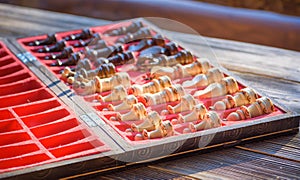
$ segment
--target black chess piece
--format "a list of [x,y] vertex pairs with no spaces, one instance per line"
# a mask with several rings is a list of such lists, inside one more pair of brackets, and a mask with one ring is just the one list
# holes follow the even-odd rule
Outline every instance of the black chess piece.
[[137,44],[136,44],[129,46],[128,50],[131,51],[140,51],[153,46],[163,46],[165,45],[165,41],[161,35],[159,34],[157,34],[153,37],[148,39],[147,37],[147,39],[143,39]]
[[126,27],[123,26],[115,29],[110,29],[104,32],[105,35],[113,36],[124,35],[128,33],[133,33],[137,31],[144,26],[143,25],[140,21],[139,21],[135,21],[137,22],[134,22],[128,26]]
[[69,58],[74,51],[73,47],[71,46],[67,46],[69,47],[65,47],[60,53],[53,53],[49,55],[44,57],[45,61],[46,60],[62,59]]
[[38,46],[45,45],[49,45],[53,44],[57,42],[56,35],[54,34],[47,34],[47,38],[46,39],[38,40],[31,42],[28,43],[29,46]]
[[49,46],[45,46],[37,50],[37,52],[41,53],[54,52],[59,52],[63,50],[66,46],[66,42],[64,40],[60,40],[62,41],[58,41],[56,44]]
[[93,61],[97,59],[102,57],[103,58],[107,58],[116,55],[118,53],[122,53],[124,50],[123,46],[120,44],[117,44],[110,46],[100,49],[96,49],[98,50],[86,48],[87,49],[83,52],[85,56],[86,57]]
[[169,56],[173,55],[179,52],[177,43],[173,42],[169,42],[163,46],[158,46],[158,45],[150,47],[146,49],[141,51],[139,55],[141,57],[150,56],[148,55],[154,56],[162,54]]
[[83,55],[79,52],[75,52],[77,53],[73,53],[67,60],[63,60],[57,59],[58,60],[50,65],[52,66],[71,66],[76,65],[79,60],[83,58]]
[[98,41],[102,39],[100,35],[101,34],[96,33],[94,34],[93,34],[91,38],[87,40],[82,40],[82,39],[78,42],[73,45],[75,47],[84,47],[89,46],[96,45]]
[[151,38],[152,36],[150,31],[149,28],[143,27],[145,28],[142,28],[136,32],[134,33],[129,33],[124,36],[119,38],[116,42],[119,43],[123,43],[123,44],[132,42],[136,41],[140,41],[142,39],[147,38]]
[[83,29],[81,33],[76,34],[72,34],[63,38],[67,41],[74,40],[87,39],[92,37],[92,31],[89,29]]

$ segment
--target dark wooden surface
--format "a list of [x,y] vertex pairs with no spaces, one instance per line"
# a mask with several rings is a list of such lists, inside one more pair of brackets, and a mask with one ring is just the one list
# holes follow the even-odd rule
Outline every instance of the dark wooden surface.
[[[300,139],[299,134],[286,135],[244,144],[237,146],[201,152],[195,152],[179,156],[138,165],[134,165],[121,169],[104,172],[93,172],[78,177],[101,179],[197,179],[272,179],[280,178],[289,179],[295,179],[299,178],[300,172]],[[220,64],[250,83],[252,87],[259,89],[295,112],[300,113],[300,73],[299,61],[300,53],[296,52],[269,47],[223,40],[210,38],[204,38],[213,50],[217,60]],[[46,33],[100,25],[108,22],[101,20],[35,10],[0,4],[0,37],[23,37],[35,34],[42,34]],[[176,38],[184,43],[192,45],[197,50],[205,50],[207,47],[200,38],[193,35],[182,34],[173,32],[173,34]]]
[[[37,0],[2,0],[3,2],[54,11],[110,20],[117,20],[130,19],[138,17],[161,17],[175,20],[185,24],[191,27],[199,33],[206,36],[240,41],[266,45],[295,50],[300,50],[300,20],[299,16],[290,16],[259,10],[253,10],[245,8],[234,8],[226,6],[222,6],[193,0],[185,1],[163,0],[156,1],[118,0],[111,1],[109,0],[91,0],[87,1],[77,0],[64,0],[64,4],[59,0],[45,0],[41,1]],[[251,6],[258,2],[260,9],[271,7],[288,5],[291,13],[293,8],[299,10],[299,0],[284,0],[285,2],[281,4],[276,0],[256,0],[238,1],[239,3],[233,3],[234,0],[219,1],[209,0],[207,1],[219,4],[225,4],[231,2],[236,6],[242,6],[242,4]],[[179,31],[178,26],[173,29]]]

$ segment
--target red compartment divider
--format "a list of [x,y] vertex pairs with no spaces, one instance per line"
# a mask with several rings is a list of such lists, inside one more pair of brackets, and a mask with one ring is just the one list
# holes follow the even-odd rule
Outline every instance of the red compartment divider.
[[2,42],[0,42],[0,173],[12,171],[71,158],[76,157],[109,151],[111,149],[97,136],[93,135],[85,124],[79,121],[69,108],[57,97],[24,65],[10,52]]
[[[130,129],[132,123],[141,124],[142,120],[134,121],[126,121],[128,122],[114,121],[110,120],[110,118],[116,116],[117,112],[107,110],[109,104],[116,105],[122,103],[122,101],[112,102],[100,102],[96,99],[99,95],[104,96],[111,94],[111,90],[106,92],[98,93],[94,93],[87,95],[83,95],[83,99],[88,102],[97,112],[100,118],[101,118],[115,130],[121,136],[128,142],[132,144],[142,144],[154,141],[158,141],[162,138],[139,141],[135,140],[136,132],[129,132],[128,129]],[[45,35],[40,36],[30,37],[17,40],[19,43],[59,78],[66,82],[69,87],[73,89],[72,85],[67,83],[65,79],[61,78],[61,73],[65,67],[54,67],[50,65],[56,60],[46,60],[45,56],[51,53],[39,53],[34,51],[42,46],[31,47],[33,46],[28,46],[28,43],[39,39],[46,39]],[[116,72],[127,72],[130,77],[131,85],[137,84],[142,85],[150,81],[149,78],[149,72],[142,72],[134,69],[132,64],[116,65]],[[112,29],[130,25],[132,21],[109,25],[89,28],[94,33],[98,33],[107,44],[108,45],[115,45],[117,39],[124,35],[114,36],[107,36],[103,34],[107,29]],[[247,120],[232,122],[224,121],[221,126],[228,126],[254,120],[268,116],[274,116],[285,112],[276,107],[276,111],[268,115],[265,115]],[[159,105],[155,105],[147,107],[147,112],[156,111],[160,114],[162,110],[167,110],[167,105],[171,105],[173,106],[179,103],[179,101],[175,102],[167,103]],[[226,96],[221,96],[216,98],[204,99],[197,99],[197,103],[203,103],[208,110],[216,102],[223,99]],[[174,136],[180,135],[186,133],[186,128],[188,128],[189,123],[174,124]],[[57,41],[63,40],[66,36],[73,34],[80,33],[82,30],[74,30],[70,31],[56,33]],[[186,115],[192,111],[188,111],[174,114],[161,115],[162,121],[177,119],[179,114]],[[222,119],[227,117],[232,112],[237,110],[239,108],[234,108],[223,111],[217,111],[218,114]],[[188,80],[192,80],[195,76],[172,80],[172,84],[181,84]],[[202,87],[192,88],[185,88],[185,92],[192,94],[199,90],[203,90],[206,86]],[[55,144],[51,137],[45,137],[42,142],[52,147],[53,142]],[[122,44],[126,52],[130,48],[128,47],[138,42],[130,42],[132,43]],[[71,41],[67,41],[67,45],[73,46],[80,41],[78,40]],[[59,150],[55,149],[50,151],[59,157],[60,155]],[[80,144],[75,146],[79,148],[86,149],[88,146]],[[85,48],[78,48],[74,47],[75,52],[80,52]],[[134,52],[135,58],[139,58],[140,52]],[[29,118],[24,118],[24,122],[28,124],[30,122]],[[239,83],[239,90],[246,87]],[[151,30],[152,35],[157,35],[155,31]],[[164,37],[165,42],[170,42],[170,40]],[[139,102],[145,103],[138,96]],[[123,114],[129,111],[119,111]],[[70,68],[75,68],[75,66],[71,64]],[[179,50],[185,49],[179,46]],[[193,123],[198,123],[201,121],[198,120]],[[199,57],[194,56],[194,60]],[[226,78],[228,75],[223,73]],[[95,69],[94,65],[92,68]]]

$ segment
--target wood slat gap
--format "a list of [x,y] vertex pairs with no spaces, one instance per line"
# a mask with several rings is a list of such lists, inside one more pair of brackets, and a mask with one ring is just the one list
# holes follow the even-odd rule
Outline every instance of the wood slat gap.
[[253,149],[240,146],[235,146],[235,148],[244,150],[252,152],[261,154],[274,157],[281,159],[287,160],[295,162],[300,163],[300,161],[298,160],[293,159],[284,157],[278,155],[272,154],[257,150]]
[[[158,170],[167,172],[171,174],[178,175],[185,177],[187,177],[193,179],[199,179],[199,177],[195,177],[192,175],[182,173],[174,171],[175,170],[166,169],[164,168],[151,165],[149,165],[146,167]],[[204,176],[203,178],[205,178]]]

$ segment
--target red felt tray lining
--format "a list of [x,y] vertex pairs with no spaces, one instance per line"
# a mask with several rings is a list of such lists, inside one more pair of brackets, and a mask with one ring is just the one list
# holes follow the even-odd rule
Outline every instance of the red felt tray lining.
[[[129,128],[132,123],[141,123],[141,121],[122,122],[109,120],[111,117],[116,115],[116,112],[108,111],[103,111],[107,107],[109,103],[97,102],[95,97],[99,95],[106,96],[111,92],[109,90],[108,92],[98,93],[82,97],[88,102],[90,102],[91,106],[97,110],[98,114],[105,122],[109,124],[127,141],[132,144],[140,144],[161,140],[159,139],[155,139],[139,141],[134,141],[134,136],[138,133],[132,132],[126,132],[126,129]],[[37,59],[45,65],[59,78],[61,78],[60,74],[64,67],[51,67],[50,64],[55,61],[44,60],[44,57],[49,54],[45,53],[38,53],[33,50],[41,47],[33,47],[25,45],[30,41],[47,38],[45,34],[40,36],[30,37],[17,40],[27,50],[33,54]],[[89,28],[95,33],[99,33],[103,39],[107,42],[108,45],[113,45],[115,40],[121,36],[109,37],[101,34],[108,29],[112,29],[117,27],[126,26],[132,22],[117,23],[119,24],[94,27]],[[130,75],[131,79],[131,84],[143,84],[148,82],[142,79],[147,75],[147,73],[143,73],[134,71],[127,70],[130,65],[124,65],[122,66],[116,66],[116,71],[119,72],[125,71]],[[223,122],[222,126],[226,126],[255,120],[256,119],[273,116],[284,113],[283,111],[276,107],[276,111],[270,114],[257,117],[249,120],[232,122],[226,121]],[[156,111],[160,113],[168,104],[175,105],[179,102],[173,102],[171,103],[167,103],[162,105],[158,105],[147,107],[147,111]],[[218,98],[206,99],[198,99],[199,103],[203,103],[207,108],[217,101],[225,97],[216,97]],[[179,135],[184,133],[184,128],[188,127],[188,123],[174,125],[175,131],[175,135]],[[60,40],[67,35],[79,33],[82,31],[80,30],[74,30],[72,31],[56,33],[57,40]],[[225,118],[228,114],[238,109],[234,108],[223,112],[218,112],[221,118]],[[189,77],[187,78],[173,80],[173,84],[180,84],[187,80],[190,80],[194,77]],[[179,113],[175,114],[167,115],[164,120],[171,120],[177,118]],[[189,93],[193,93],[197,90],[204,89],[205,87],[194,89],[184,89]],[[78,41],[67,41],[70,46]],[[130,43],[124,45],[125,49],[129,48]],[[239,90],[245,87],[239,83]],[[80,50],[83,48],[75,48],[75,52]],[[136,57],[140,54],[136,51],[135,55]],[[113,104],[121,103],[121,101],[117,102],[113,102]],[[153,36],[157,32],[152,31]],[[182,114],[186,114],[189,112],[182,112]],[[167,43],[171,40],[166,39]],[[179,47],[180,50],[184,48]],[[71,89],[72,87],[70,84],[69,86]],[[227,76],[226,74],[223,75]]]
[[2,42],[0,42],[0,173],[30,167],[36,165],[48,163],[70,158],[109,151],[111,149],[100,139],[91,133],[86,126],[76,119],[75,115],[35,76],[8,50]]

